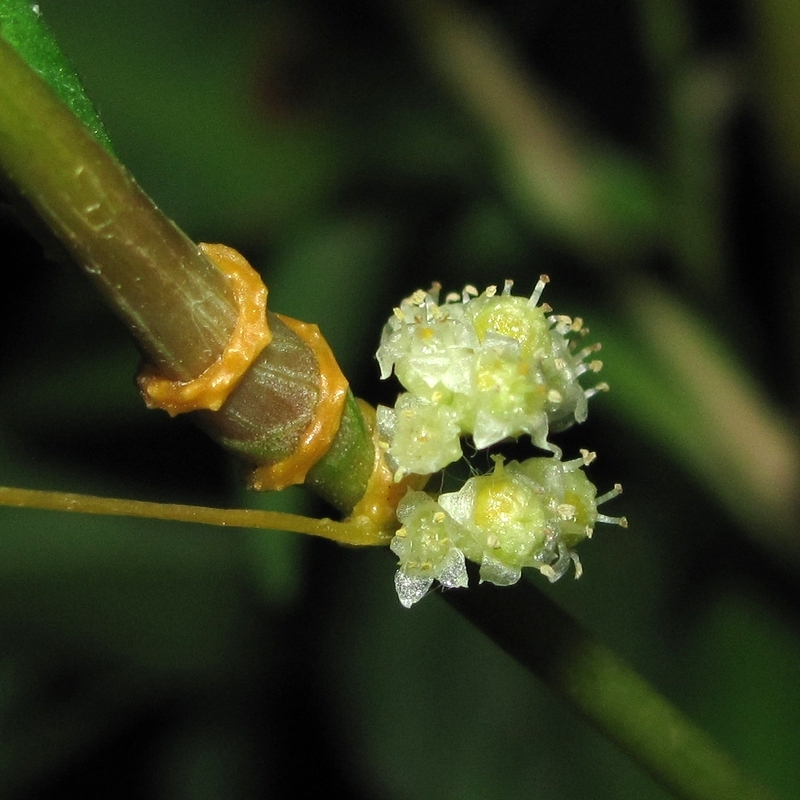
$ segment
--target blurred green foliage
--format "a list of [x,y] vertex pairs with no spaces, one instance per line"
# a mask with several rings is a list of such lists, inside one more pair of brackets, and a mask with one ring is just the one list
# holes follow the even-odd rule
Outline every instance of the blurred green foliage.
[[[553,279],[544,298],[559,312],[583,316],[604,349],[610,393],[594,399],[589,422],[559,439],[569,455],[586,446],[600,453],[591,471],[601,491],[620,480],[627,491],[609,512],[625,511],[632,528],[602,530],[580,551],[586,575],[545,589],[621,653],[753,772],[790,797],[800,783],[800,705],[798,701],[797,508],[798,241],[797,103],[797,51],[783,44],[800,23],[791,0],[683,4],[661,0],[446,5],[222,0],[75,0],[40,5],[96,103],[121,158],[146,190],[192,237],[236,246],[263,271],[273,309],[321,325],[359,396],[391,401],[397,387],[378,384],[373,354],[382,322],[402,296],[437,279],[449,290],[513,279],[526,293],[544,271]],[[88,797],[207,798],[292,797],[318,791],[354,798],[659,798],[667,796],[627,759],[434,596],[405,611],[394,596],[390,553],[353,551],[297,537],[5,510],[0,515],[0,798]],[[255,504],[325,513],[298,491],[275,497],[244,496],[235,470],[188,422],[145,411],[132,384],[138,358],[129,338],[76,271],[50,262],[0,205],[5,291],[0,366],[0,483],[202,504]]]

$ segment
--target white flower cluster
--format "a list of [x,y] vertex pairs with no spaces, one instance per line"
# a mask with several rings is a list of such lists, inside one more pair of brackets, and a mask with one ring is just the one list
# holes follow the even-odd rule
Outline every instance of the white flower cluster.
[[535,445],[558,454],[559,449],[547,441],[549,433],[586,419],[588,398],[606,385],[584,389],[577,380],[585,371],[599,371],[602,362],[585,360],[599,348],[595,345],[578,350],[575,342],[585,331],[582,320],[550,314],[549,306],[537,305],[546,281],[542,278],[530,298],[511,296],[511,282],[507,282],[500,295],[493,286],[478,296],[475,289],[467,286],[462,295],[450,295],[439,305],[439,286],[405,299],[384,328],[377,356],[383,379],[394,372],[408,392],[401,394],[394,408],[378,407],[378,425],[388,446],[388,456],[398,479],[409,473],[430,474],[461,458],[461,436],[471,434],[476,448],[483,449],[509,437],[530,436]]
[[573,548],[578,541],[591,536],[596,521],[625,524],[625,520],[599,514],[596,506],[620,493],[620,486],[600,498],[582,469],[594,456],[583,450],[582,458],[562,463],[560,449],[548,441],[549,434],[587,418],[587,399],[606,385],[584,389],[577,379],[587,371],[599,371],[601,362],[589,359],[600,345],[578,348],[577,341],[586,333],[582,320],[552,314],[539,300],[547,280],[543,275],[530,298],[512,296],[510,280],[499,294],[494,286],[480,294],[471,286],[439,303],[439,285],[405,299],[384,328],[377,356],[383,379],[394,371],[405,389],[394,408],[378,406],[378,427],[397,481],[409,474],[429,475],[462,458],[461,437],[470,434],[478,451],[510,437],[529,436],[534,445],[550,452],[552,456],[507,463],[498,455],[491,473],[470,478],[459,491],[434,496],[410,490],[397,508],[401,525],[390,545],[400,562],[395,582],[400,602],[409,608],[427,592],[436,579],[444,588],[467,586],[466,558],[480,565],[480,580],[506,586],[518,581],[523,567],[534,567],[554,582],[574,563],[577,578],[582,570]]
[[402,525],[389,545],[400,560],[394,583],[401,603],[408,608],[424,596],[436,579],[445,588],[467,587],[466,558],[480,565],[480,579],[500,586],[518,582],[523,567],[535,567],[552,582],[561,577],[574,562],[577,577],[581,574],[580,562],[573,548],[580,541],[591,536],[596,522],[622,522],[598,513],[597,506],[621,492],[619,485],[601,498],[580,467],[592,460],[593,454],[584,451],[582,458],[567,462],[554,458],[536,458],[504,464],[502,457],[495,457],[495,468],[490,474],[470,478],[458,492],[441,494],[436,501],[425,492],[409,491],[398,506],[398,518]]

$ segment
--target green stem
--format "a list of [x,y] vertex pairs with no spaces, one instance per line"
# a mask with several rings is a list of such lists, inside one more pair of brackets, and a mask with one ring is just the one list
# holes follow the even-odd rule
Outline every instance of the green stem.
[[0,506],[94,515],[131,517],[261,530],[280,530],[316,536],[351,545],[365,546],[386,544],[389,535],[367,524],[352,521],[338,522],[325,518],[319,519],[283,512],[248,509],[231,509],[109,498],[78,494],[22,489],[0,486]]
[[[167,378],[184,381],[197,377],[220,357],[228,343],[238,315],[224,275],[151,201],[121,164],[108,153],[9,44],[0,37],[0,176],[15,196],[54,233],[137,339],[142,350]],[[213,437],[252,465],[275,463],[293,453],[310,422],[318,400],[320,374],[315,355],[298,336],[270,314],[273,342],[261,353],[220,411],[194,413],[198,422]],[[312,488],[347,514],[364,493],[374,457],[373,441],[357,407],[352,401],[331,451],[314,470]]]
[[[0,156],[7,180],[57,236],[136,337],[144,351],[170,379],[189,380],[207,368],[222,353],[235,323],[236,311],[221,273],[178,228],[158,210],[121,165],[107,152],[6,41],[0,40]],[[191,315],[178,312],[191,308]]]
[[588,721],[626,752],[659,782],[678,797],[688,800],[769,800],[774,795],[744,775],[730,758],[719,750],[711,738],[664,698],[632,669],[532,584],[524,581],[513,587],[496,587],[488,583],[465,591],[448,591],[443,595],[448,602],[508,653],[576,707]]

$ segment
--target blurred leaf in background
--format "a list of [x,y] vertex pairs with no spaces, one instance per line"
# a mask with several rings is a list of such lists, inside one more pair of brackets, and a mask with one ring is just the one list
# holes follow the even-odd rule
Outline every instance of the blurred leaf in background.
[[[97,106],[118,153],[148,193],[194,238],[237,246],[263,271],[274,309],[321,325],[360,397],[392,402],[397,387],[378,384],[373,354],[381,326],[401,297],[438,279],[448,291],[513,278],[521,294],[548,272],[547,301],[559,312],[583,316],[603,350],[611,393],[594,399],[590,419],[559,442],[571,456],[584,446],[600,453],[590,472],[601,491],[621,480],[631,529],[599,532],[581,552],[585,577],[545,588],[709,731],[751,771],[789,796],[799,783],[797,513],[800,473],[797,438],[798,292],[797,51],[800,14],[790,0],[682,4],[668,0],[466,3],[172,0],[73,0],[39,4]],[[395,600],[390,553],[352,551],[295,537],[3,510],[0,539],[0,798],[95,796],[166,798],[297,796],[319,790],[354,798],[659,798],[668,796],[611,745],[433,595],[408,612]],[[143,410],[131,380],[139,358],[127,335],[78,274],[51,262],[0,206],[3,269],[18,279],[0,324],[0,483],[180,502],[262,505],[327,513],[297,491],[276,497],[244,496],[234,468],[186,422]]]

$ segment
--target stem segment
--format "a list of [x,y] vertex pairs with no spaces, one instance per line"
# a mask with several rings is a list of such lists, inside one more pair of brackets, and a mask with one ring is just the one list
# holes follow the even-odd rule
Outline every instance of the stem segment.
[[173,379],[188,380],[201,373],[222,353],[236,319],[236,310],[221,273],[178,228],[159,211],[120,163],[113,159],[5,40],[0,39],[0,146],[3,168],[9,182],[61,241],[133,333],[143,350],[165,375]]
[[578,709],[586,719],[629,755],[659,782],[678,797],[688,800],[771,800],[773,794],[743,774],[727,755],[720,751],[710,737],[663,697],[628,665],[592,636],[587,630],[530,583],[523,581],[514,586],[499,588],[490,584],[473,587],[468,591],[449,591],[442,594],[447,601],[508,653]]
[[[166,379],[191,381],[219,359],[229,341],[237,318],[237,307],[223,273],[152,202],[123,167],[97,141],[5,40],[0,41],[0,179],[60,240],[136,338],[142,350]],[[319,395],[320,368],[312,351],[292,332],[273,319],[269,322],[276,334],[272,345],[264,349],[237,387],[234,399],[217,412],[198,412],[194,416],[211,436],[252,464],[269,464],[293,454],[313,414]],[[314,472],[313,488],[347,514],[364,493],[375,455],[372,440],[355,403],[350,403],[331,452]]]
[[230,509],[118,499],[78,494],[0,487],[0,506],[111,516],[121,516],[203,524],[216,526],[268,530],[280,530],[316,536],[351,545],[385,545],[391,535],[368,525],[351,522],[338,522],[328,519],[317,519],[284,512],[249,509]]

